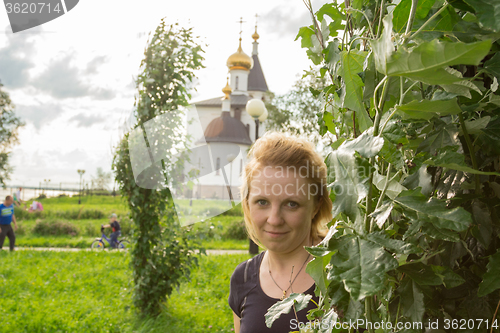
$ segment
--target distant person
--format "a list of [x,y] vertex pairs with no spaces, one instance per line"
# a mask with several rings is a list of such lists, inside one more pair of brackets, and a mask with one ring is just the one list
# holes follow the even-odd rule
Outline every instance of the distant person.
[[110,244],[112,248],[116,247],[117,240],[118,238],[121,234],[121,228],[119,223],[117,220],[117,215],[114,213],[110,215],[110,223],[107,225],[102,226],[102,228],[112,228],[112,232],[113,231],[110,235]]
[[39,202],[34,200],[28,211],[29,212],[43,211],[43,205]]
[[15,191],[13,195],[13,201],[16,206],[20,206],[22,204],[21,195],[22,187],[19,187],[18,191]]
[[[5,199],[4,203],[0,204],[0,250],[2,249],[4,241],[6,236],[8,237],[10,242],[9,247],[10,247],[10,251],[14,251],[15,240],[15,236],[14,231],[17,230],[17,226],[16,219],[14,215],[13,197],[9,195]],[[12,228],[11,223],[14,222],[14,226],[14,230]]]

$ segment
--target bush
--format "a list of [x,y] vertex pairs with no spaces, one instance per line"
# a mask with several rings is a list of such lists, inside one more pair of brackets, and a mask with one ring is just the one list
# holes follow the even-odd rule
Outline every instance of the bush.
[[27,233],[27,229],[25,225],[19,222],[17,224],[17,231],[16,229],[15,234],[21,236],[26,234]]
[[227,239],[244,240],[248,238],[247,231],[246,233],[245,225],[244,221],[236,221],[238,222],[233,222],[223,231],[222,236],[223,239]]
[[233,208],[222,213],[219,215],[226,216],[243,216],[243,213],[242,208],[240,203]]
[[101,219],[106,217],[106,215],[103,211],[96,209],[71,209],[73,210],[59,211],[55,212],[55,216],[66,219],[70,219],[74,220],[79,219]]
[[92,237],[99,237],[101,234],[99,228],[94,225],[93,223],[89,222],[84,226],[85,234],[86,235]]
[[75,236],[79,234],[79,231],[77,227],[71,223],[66,221],[58,221],[60,220],[52,221],[46,221],[38,220],[33,228],[32,233],[35,234],[45,236],[57,236],[66,235]]
[[119,221],[121,229],[121,233],[122,237],[126,237],[131,235],[133,223],[130,219],[129,217],[125,217]]
[[24,209],[19,207],[14,207],[14,214],[17,220],[34,220],[44,218],[46,214],[44,211],[39,211],[33,212],[31,213]]

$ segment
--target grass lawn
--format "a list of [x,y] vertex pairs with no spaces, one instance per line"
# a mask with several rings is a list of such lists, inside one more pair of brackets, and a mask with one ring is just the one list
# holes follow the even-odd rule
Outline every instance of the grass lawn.
[[[55,247],[88,248],[95,238],[100,236],[100,225],[109,223],[108,215],[116,212],[122,223],[122,237],[130,236],[132,223],[128,217],[128,209],[127,204],[121,196],[83,196],[79,206],[77,197],[61,197],[40,199],[44,206],[44,212],[30,213],[20,209],[16,209],[16,216],[18,220],[19,229],[16,233],[16,245],[22,247]],[[188,199],[176,202],[182,207],[178,211],[189,212],[205,219],[203,222],[193,223],[192,228],[202,242],[202,246],[208,249],[248,249],[248,240],[242,227],[237,227],[243,223],[240,206],[237,206],[232,210],[208,219],[203,216],[210,212],[222,211],[223,207],[228,204],[221,201],[211,200],[194,200],[191,207]],[[41,234],[36,225],[47,224]],[[57,231],[54,223],[59,224],[61,230]],[[4,247],[9,245],[7,239]]]
[[0,251],[0,297],[1,301],[0,312],[2,317],[1,332],[130,332],[204,332],[208,331],[231,332],[232,325],[232,313],[227,303],[230,276],[237,264],[249,258],[249,255],[225,255],[201,256],[200,266],[192,271],[191,281],[182,283],[178,291],[173,292],[160,316],[155,319],[138,319],[132,306],[131,283],[131,271],[129,267],[129,254],[125,252],[74,252]]

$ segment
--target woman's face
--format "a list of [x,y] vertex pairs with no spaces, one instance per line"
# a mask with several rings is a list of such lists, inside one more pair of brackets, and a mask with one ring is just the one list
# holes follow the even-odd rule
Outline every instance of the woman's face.
[[250,184],[250,189],[248,200],[250,216],[257,238],[268,250],[283,253],[288,253],[300,247],[311,245],[310,241],[311,222],[320,207],[315,202],[318,190],[305,178],[300,176],[298,172],[278,167],[265,167],[257,170]]

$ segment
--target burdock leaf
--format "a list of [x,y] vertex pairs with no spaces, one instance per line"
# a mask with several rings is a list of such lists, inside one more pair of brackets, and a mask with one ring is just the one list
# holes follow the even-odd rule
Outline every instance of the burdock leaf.
[[307,307],[309,301],[312,297],[312,295],[307,295],[295,293],[292,293],[289,297],[283,300],[278,302],[270,307],[265,315],[266,326],[270,329],[275,320],[276,320],[283,314],[288,314],[295,303],[295,310],[299,311]]
[[434,198],[428,198],[422,194],[417,190],[409,190],[401,193],[402,194],[393,200],[404,209],[402,210],[407,210],[411,213],[417,213],[419,220],[424,221],[431,224],[437,228],[448,229],[460,232],[466,230],[472,222],[471,214],[461,207],[456,207],[451,209],[447,208],[445,202]]
[[343,282],[346,289],[354,300],[359,300],[367,296],[374,295],[384,287],[385,273],[398,267],[398,262],[382,247],[372,242],[358,236],[339,243],[338,253],[332,256],[330,263],[331,267],[327,277],[330,280]]
[[489,294],[494,291],[500,288],[500,249],[494,254],[489,257],[489,261],[487,267],[487,272],[483,276],[483,281],[479,285],[478,293],[478,297],[482,297]]

